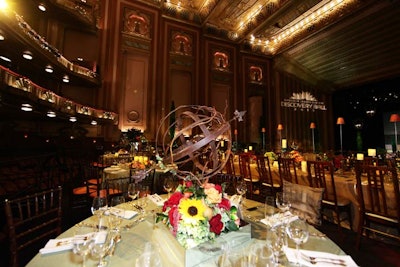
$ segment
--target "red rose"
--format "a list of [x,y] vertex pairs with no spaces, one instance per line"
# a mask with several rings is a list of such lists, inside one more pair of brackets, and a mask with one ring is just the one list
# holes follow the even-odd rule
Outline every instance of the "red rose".
[[222,189],[221,185],[217,184],[219,185],[215,185],[215,189],[220,193],[222,193]]
[[176,235],[178,227],[178,223],[180,219],[180,214],[178,209],[177,206],[175,206],[171,208],[168,213],[169,218],[169,222],[173,228],[172,231],[173,234]]
[[189,188],[193,186],[193,182],[191,181],[186,181],[185,184],[186,187]]
[[164,202],[163,211],[166,211],[167,207],[171,207],[176,206],[178,205],[183,196],[184,195],[180,192],[174,192],[167,201]]
[[218,214],[214,216],[213,216],[209,222],[210,226],[210,231],[216,233],[214,234],[219,235],[221,233],[224,226],[224,225],[221,220],[222,218],[223,217],[219,214]]
[[224,209],[228,211],[230,210],[231,206],[230,201],[228,199],[224,198],[222,198],[220,204],[219,202],[218,206],[220,209]]

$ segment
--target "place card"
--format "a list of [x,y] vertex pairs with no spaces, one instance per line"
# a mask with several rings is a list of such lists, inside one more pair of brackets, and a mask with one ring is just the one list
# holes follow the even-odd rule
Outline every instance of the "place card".
[[157,206],[163,206],[165,201],[164,199],[159,196],[159,195],[155,193],[155,194],[152,195],[148,195],[148,198],[154,202]]

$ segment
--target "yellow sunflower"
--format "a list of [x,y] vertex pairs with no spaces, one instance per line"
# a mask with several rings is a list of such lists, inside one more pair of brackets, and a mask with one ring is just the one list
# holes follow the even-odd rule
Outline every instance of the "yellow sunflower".
[[185,221],[195,223],[197,222],[205,219],[203,215],[204,211],[205,211],[205,207],[201,200],[191,199],[182,199],[179,205],[179,211],[182,215],[182,219]]

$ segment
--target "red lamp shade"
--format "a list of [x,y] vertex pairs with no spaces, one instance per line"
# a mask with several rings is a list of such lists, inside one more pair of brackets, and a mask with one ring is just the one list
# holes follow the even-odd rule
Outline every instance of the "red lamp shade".
[[315,129],[316,128],[316,124],[313,122],[311,122],[310,125],[310,129]]
[[393,114],[390,116],[390,120],[388,121],[393,122],[400,122],[400,118],[399,114]]
[[279,130],[283,130],[283,125],[282,124],[278,124],[277,130],[278,129]]
[[345,124],[344,118],[342,117],[338,117],[337,122],[336,124],[341,125]]

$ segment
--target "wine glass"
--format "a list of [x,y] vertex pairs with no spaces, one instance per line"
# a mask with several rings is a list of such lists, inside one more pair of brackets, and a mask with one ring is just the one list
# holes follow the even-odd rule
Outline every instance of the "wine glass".
[[168,195],[168,199],[169,199],[171,191],[173,190],[174,186],[174,182],[172,177],[167,177],[164,179],[163,186],[164,190],[167,191]]
[[296,255],[297,265],[300,265],[300,260],[299,262],[300,256],[300,245],[306,242],[307,242],[309,236],[308,225],[304,220],[298,219],[287,224],[286,229],[286,231],[290,239],[291,239],[295,242],[296,246]]
[[150,192],[149,186],[142,186],[140,189],[139,196],[139,200],[138,198],[137,204],[141,213],[141,216],[142,218],[145,217],[145,210],[147,206],[148,202],[148,196]]
[[245,181],[244,180],[240,180],[242,181],[239,181],[236,187],[236,190],[237,192],[240,196],[240,202],[242,202],[243,198],[245,198],[247,191],[247,185]]
[[98,257],[99,259],[99,263],[98,261],[97,267],[103,267],[107,265],[107,261],[104,259],[106,255],[114,245],[114,240],[113,236],[110,231],[103,231],[105,230],[97,232],[94,236],[94,240],[91,246],[91,250],[90,252],[93,257]]
[[94,228],[89,226],[83,225],[76,225],[76,227],[72,241],[73,245],[73,253],[82,256],[83,261],[82,262],[82,267],[86,267],[86,261],[91,249],[91,245],[93,241],[93,237],[95,230]]
[[276,195],[276,205],[278,208],[282,213],[287,211],[289,210],[291,206],[290,197],[288,193],[284,192],[277,192]]
[[92,202],[91,211],[93,215],[98,215],[96,216],[101,217],[107,209],[107,199],[106,197],[102,197],[98,196],[100,197],[94,197]]
[[287,237],[285,229],[285,228],[286,227],[281,225],[274,228],[269,228],[267,232],[266,241],[267,245],[272,249],[274,257],[274,261],[278,264],[280,262],[280,258],[284,253],[284,248],[287,247]]
[[265,218],[270,219],[275,213],[276,212],[275,207],[275,201],[273,196],[266,196],[265,202],[264,211]]
[[132,199],[132,201],[136,199],[138,197],[140,189],[140,187],[138,183],[130,183],[128,186],[128,197]]
[[119,241],[121,239],[120,230],[120,226],[122,222],[125,215],[125,209],[120,208],[116,208],[116,206],[121,205],[119,204],[125,203],[125,197],[123,196],[114,196],[113,198],[112,196],[110,203],[111,203],[111,207],[109,211],[110,215],[109,221],[111,230],[112,229],[116,229],[114,230],[118,233],[115,239]]

